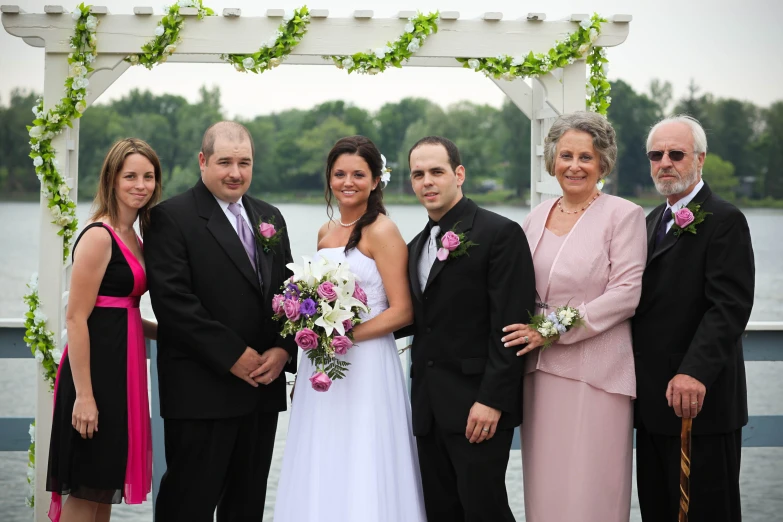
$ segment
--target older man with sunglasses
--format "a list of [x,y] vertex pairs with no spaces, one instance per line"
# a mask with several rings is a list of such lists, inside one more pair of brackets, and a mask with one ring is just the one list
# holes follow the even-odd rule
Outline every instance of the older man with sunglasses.
[[747,394],[741,337],[750,315],[754,297],[754,258],[748,226],[744,215],[734,206],[714,194],[700,176],[708,147],[705,132],[697,120],[683,115],[662,120],[651,129],[646,144],[655,188],[668,199],[647,216],[648,257],[642,284],[642,297],[632,324],[638,396],[635,407],[637,482],[643,522],[676,522],[679,502],[680,440],[681,418],[693,418],[689,522],[741,521],[739,482],[742,428],[747,422]]

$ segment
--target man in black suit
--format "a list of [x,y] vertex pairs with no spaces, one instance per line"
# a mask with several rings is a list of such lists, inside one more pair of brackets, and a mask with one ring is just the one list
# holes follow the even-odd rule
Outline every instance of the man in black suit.
[[[429,522],[485,521],[500,522],[514,520],[506,497],[505,476],[514,429],[521,421],[521,403],[522,359],[501,343],[502,327],[528,317],[535,300],[535,280],[529,247],[520,225],[504,217],[480,208],[461,193],[466,174],[456,146],[444,137],[426,137],[415,144],[409,154],[413,190],[428,212],[429,220],[425,228],[409,245],[409,272],[414,308],[414,325],[408,331],[414,338],[412,350],[412,391],[413,429],[417,440],[426,511]],[[462,245],[450,252],[446,247],[454,247],[453,237],[444,237],[450,231],[462,235]]]
[[[644,522],[676,522],[679,502],[680,442],[681,418],[693,418],[689,521],[741,521],[739,478],[742,427],[747,423],[747,397],[741,337],[750,316],[754,294],[754,257],[746,218],[737,208],[714,194],[700,176],[708,145],[702,125],[688,116],[677,116],[660,121],[650,132],[647,143],[652,177],[658,191],[668,199],[647,216],[648,258],[643,280],[641,300],[632,323],[637,383],[635,414],[637,450],[637,480],[641,512]],[[695,219],[689,226],[686,206]]]
[[[220,122],[206,130],[199,155],[201,178],[193,188],[153,208],[145,251],[151,300],[158,323],[158,367],[161,411],[164,422],[167,470],[162,480],[156,506],[156,520],[166,522],[211,522],[217,507],[217,521],[261,521],[279,411],[286,410],[285,378],[280,376],[285,364],[296,357],[296,344],[279,336],[279,326],[272,320],[271,297],[288,276],[285,265],[291,261],[290,247],[283,217],[275,207],[246,195],[252,179],[253,141],[245,126],[232,122]],[[273,222],[279,236],[270,243],[259,245],[254,232],[261,222]]]

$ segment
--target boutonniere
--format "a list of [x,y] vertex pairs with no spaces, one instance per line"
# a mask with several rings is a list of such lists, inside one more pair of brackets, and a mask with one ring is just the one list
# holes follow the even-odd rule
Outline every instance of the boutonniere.
[[701,210],[701,204],[695,203],[690,204],[673,213],[674,221],[675,222],[672,226],[674,236],[678,236],[685,231],[695,234],[697,233],[696,226],[702,223],[711,212],[706,212]]
[[265,221],[263,217],[259,221],[255,229],[256,240],[262,248],[265,253],[269,252],[279,243],[284,227],[279,230],[276,229],[274,225],[274,216]]
[[449,259],[457,258],[468,253],[468,249],[478,244],[467,239],[465,233],[459,233],[455,232],[457,224],[455,224],[454,228],[443,235],[440,240],[441,246],[437,252],[437,259],[443,262]]

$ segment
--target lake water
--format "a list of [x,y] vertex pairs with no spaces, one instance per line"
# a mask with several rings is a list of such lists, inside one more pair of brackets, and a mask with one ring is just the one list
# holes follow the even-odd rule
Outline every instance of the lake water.
[[[37,270],[38,256],[39,208],[36,203],[14,203],[2,202],[0,208],[0,318],[19,318],[26,310],[21,298],[31,274]],[[783,243],[779,235],[783,227],[783,210],[750,209],[745,212],[750,226],[756,261],[756,296],[751,321],[783,321],[783,272],[778,268],[783,255]],[[742,495],[744,520],[755,522],[778,520],[783,512],[783,448],[749,448],[742,451]],[[0,416],[35,416],[34,389],[35,365],[32,359],[22,360],[0,359]],[[27,493],[26,476],[26,452],[0,452],[0,519],[4,522],[30,521],[32,511],[24,506],[24,498]],[[747,363],[749,394],[750,415],[783,415],[783,362],[763,363]],[[286,219],[295,259],[314,252],[317,230],[326,218],[324,207],[281,203],[280,208]],[[419,206],[390,206],[389,215],[397,223],[406,241],[411,240],[426,223],[426,212]],[[280,419],[265,509],[265,520],[271,520],[288,422],[288,414],[283,414]],[[512,451],[507,477],[510,501],[517,520],[524,521],[521,462],[519,451]],[[152,509],[150,502],[139,506],[115,506],[112,519],[117,521],[150,522]],[[528,212],[528,208],[506,207],[492,207],[494,211],[521,223]],[[639,522],[638,505],[634,489],[631,521]],[[141,305],[144,316],[152,316],[149,302],[146,298]],[[78,214],[82,221],[87,217],[88,205],[80,205]]]

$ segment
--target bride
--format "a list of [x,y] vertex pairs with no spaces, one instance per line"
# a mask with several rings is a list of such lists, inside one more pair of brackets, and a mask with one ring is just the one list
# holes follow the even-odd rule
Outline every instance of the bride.
[[[316,392],[307,381],[315,370],[308,357],[302,357],[299,365],[281,474],[277,494],[274,521],[279,522],[384,522],[425,522],[425,517],[416,446],[412,433],[410,407],[403,374],[392,332],[412,322],[413,315],[407,275],[407,247],[397,227],[387,216],[382,201],[382,156],[372,141],[362,136],[340,138],[328,155],[326,173],[326,196],[330,218],[320,229],[318,235],[318,255],[340,262],[345,261],[358,277],[367,296],[370,313],[353,331],[355,345],[344,357],[350,364],[346,377],[335,381],[327,392]],[[338,201],[340,216],[337,220],[331,219],[332,196]]]

